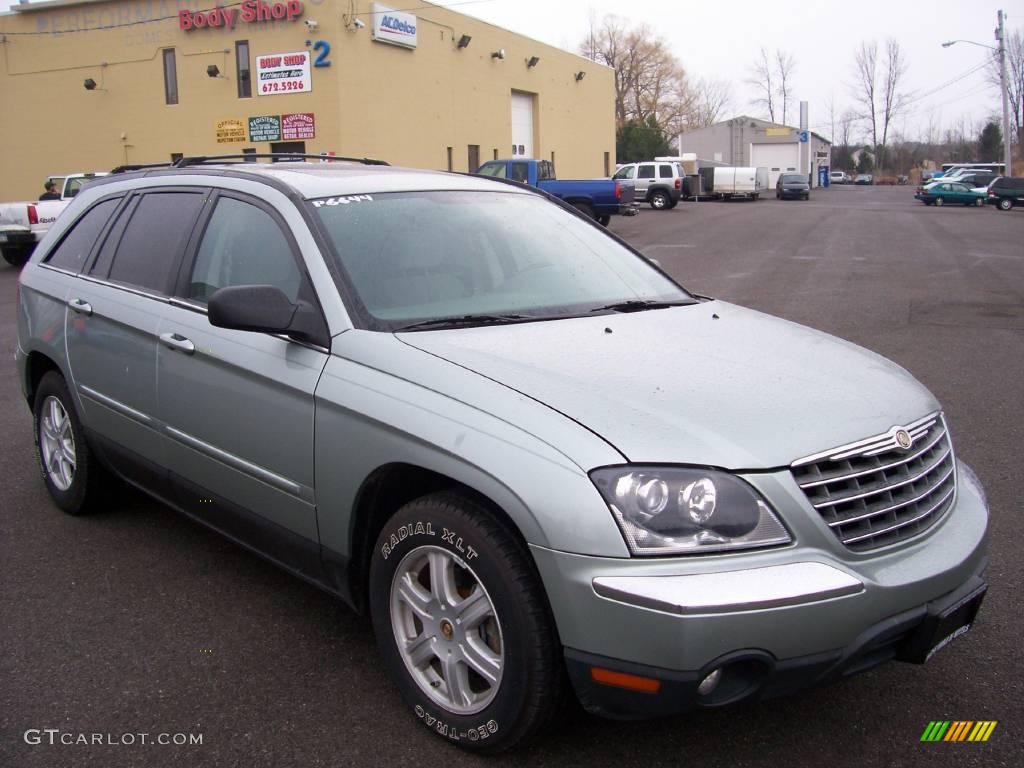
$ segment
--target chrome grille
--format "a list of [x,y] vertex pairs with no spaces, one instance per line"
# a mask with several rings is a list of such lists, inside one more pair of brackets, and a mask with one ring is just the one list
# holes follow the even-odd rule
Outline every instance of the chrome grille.
[[886,433],[796,461],[790,466],[795,480],[832,531],[851,550],[861,552],[903,541],[924,531],[934,524],[952,504],[956,488],[955,458],[942,413],[935,413],[903,427],[894,427]]

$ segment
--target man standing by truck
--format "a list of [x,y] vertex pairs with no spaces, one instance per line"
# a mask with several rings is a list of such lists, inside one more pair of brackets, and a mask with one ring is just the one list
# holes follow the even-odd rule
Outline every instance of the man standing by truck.
[[39,198],[40,201],[49,200],[61,200],[61,195],[57,190],[57,186],[55,182],[49,179],[44,185],[45,191]]

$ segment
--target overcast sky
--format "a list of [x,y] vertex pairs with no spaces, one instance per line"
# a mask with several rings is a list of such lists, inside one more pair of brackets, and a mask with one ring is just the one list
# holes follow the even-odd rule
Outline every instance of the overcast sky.
[[647,23],[657,35],[663,37],[691,75],[719,78],[732,82],[734,97],[729,116],[745,113],[757,115],[757,108],[750,104],[751,90],[744,83],[759,47],[788,51],[796,58],[795,98],[810,101],[810,126],[826,136],[832,131],[826,103],[833,97],[837,113],[856,104],[850,92],[855,52],[862,40],[898,38],[908,62],[905,91],[921,96],[896,126],[911,139],[924,132],[931,116],[945,128],[964,118],[969,127],[991,115],[1002,115],[998,90],[988,86],[982,70],[935,91],[985,61],[986,49],[960,43],[945,50],[940,43],[957,37],[995,46],[996,11],[1001,8],[1007,13],[1007,30],[1024,29],[1024,0],[858,0],[852,3],[839,0],[729,0],[632,0],[626,3],[609,0],[488,0],[451,5],[458,10],[565,49],[577,50],[591,20],[613,12],[636,23]]
[[[1007,30],[1024,30],[1024,0],[729,0],[618,0],[442,0],[438,3],[567,50],[576,51],[591,22],[613,12],[637,24],[644,23],[666,41],[691,75],[721,79],[732,83],[733,101],[725,117],[746,113],[758,115],[749,86],[744,83],[760,47],[790,52],[796,60],[795,98],[809,100],[811,128],[827,136],[832,132],[827,104],[833,98],[837,115],[856,104],[850,90],[855,52],[862,40],[898,38],[909,63],[904,90],[915,97],[913,105],[894,127],[909,138],[921,137],[930,121],[947,128],[963,120],[970,127],[1001,111],[998,91],[987,84],[984,70],[970,73],[989,54],[985,49],[961,43],[945,50],[940,43],[958,37],[992,45],[997,9],[1008,12]],[[384,3],[397,10],[419,6],[417,0],[392,0]],[[195,0],[196,7],[210,7],[216,0]],[[8,9],[11,0],[0,0],[0,9]],[[344,0],[325,0],[339,7]]]

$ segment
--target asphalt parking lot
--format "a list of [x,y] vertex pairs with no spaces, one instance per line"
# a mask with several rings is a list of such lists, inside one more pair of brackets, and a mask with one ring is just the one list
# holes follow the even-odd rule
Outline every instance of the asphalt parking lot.
[[[976,628],[922,667],[893,663],[838,684],[769,703],[651,722],[613,723],[572,711],[544,742],[524,754],[487,759],[468,755],[433,738],[404,706],[379,663],[370,624],[327,596],[139,494],[125,491],[106,512],[86,518],[65,517],[49,501],[35,466],[30,419],[14,376],[16,269],[0,269],[0,429],[5,447],[0,504],[0,766],[343,766],[412,765],[661,766],[1020,766],[1024,761],[1024,705],[1021,700],[1024,560],[1018,529],[1024,510],[1019,488],[1024,411],[1024,210],[924,207],[907,187],[838,187],[813,191],[811,201],[702,202],[614,221],[611,227],[691,289],[810,325],[873,349],[909,369],[943,402],[959,457],[975,467],[986,488],[992,512],[990,590]],[[47,728],[78,733],[202,734],[202,745],[28,745],[25,730]],[[997,720],[989,743],[920,743],[930,720]]]

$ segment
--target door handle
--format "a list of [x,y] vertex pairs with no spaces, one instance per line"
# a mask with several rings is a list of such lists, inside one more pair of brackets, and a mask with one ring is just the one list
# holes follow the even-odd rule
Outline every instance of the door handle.
[[83,299],[77,298],[67,302],[68,307],[74,311],[83,314],[87,316],[91,316],[93,312],[91,305]]
[[176,333],[165,333],[160,335],[160,340],[167,346],[189,355],[193,354],[195,350],[195,345],[187,338]]

